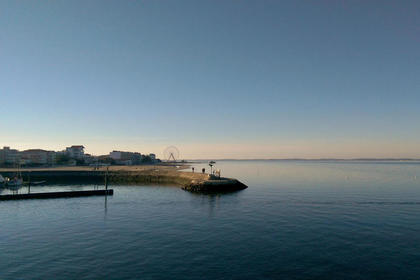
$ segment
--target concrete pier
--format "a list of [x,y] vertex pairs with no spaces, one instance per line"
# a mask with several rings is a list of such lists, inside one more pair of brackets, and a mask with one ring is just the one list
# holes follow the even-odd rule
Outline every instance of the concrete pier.
[[[208,174],[187,172],[179,171],[187,166],[149,165],[151,166],[110,166],[107,173],[105,166],[95,170],[93,167],[67,167],[22,169],[21,172],[25,182],[29,178],[33,181],[45,181],[49,184],[69,184],[73,183],[86,184],[104,184],[105,173],[107,175],[107,182],[111,184],[155,184],[160,185],[165,184],[176,185],[188,191],[199,192],[223,192],[241,190],[247,188],[247,186],[235,179],[229,178],[217,178]],[[15,174],[15,170],[8,169],[0,169],[0,175],[11,177]]]
[[107,190],[94,190],[76,191],[54,192],[36,193],[18,194],[4,195],[0,195],[0,201],[11,200],[37,199],[61,198],[79,197],[94,196],[98,196],[113,195],[113,189],[109,189]]

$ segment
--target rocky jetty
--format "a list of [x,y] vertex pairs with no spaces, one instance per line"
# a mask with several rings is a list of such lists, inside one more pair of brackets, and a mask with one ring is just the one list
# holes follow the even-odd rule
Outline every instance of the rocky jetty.
[[193,192],[230,192],[235,191],[242,190],[247,188],[247,186],[236,179],[230,178],[221,178],[214,176],[209,175],[207,179],[201,180],[193,180],[189,183],[181,187],[185,190]]
[[[129,184],[133,185],[140,184],[163,185],[173,185],[180,186],[182,189],[193,192],[230,192],[244,189],[248,187],[234,178],[220,178],[213,175],[179,171],[186,166],[149,165],[151,166],[112,166],[107,170],[104,166],[98,169],[90,167],[67,167],[22,169],[22,175],[25,181],[45,181],[49,184],[69,184],[73,183],[82,184],[99,184],[103,183],[106,176],[108,184]],[[13,176],[15,170],[0,169],[0,174],[7,176]]]

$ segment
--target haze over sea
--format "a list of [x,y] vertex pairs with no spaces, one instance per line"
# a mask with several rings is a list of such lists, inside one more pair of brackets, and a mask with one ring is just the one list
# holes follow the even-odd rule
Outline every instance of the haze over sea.
[[[176,187],[164,186],[112,186],[116,193],[111,197],[94,197],[63,199],[0,202],[0,279],[244,279],[346,279],[416,279],[420,272],[418,261],[420,257],[420,163],[416,162],[280,161],[221,161],[216,164],[224,176],[239,178],[250,188],[236,193],[210,195],[189,193]],[[32,187],[31,192],[67,189],[91,188],[95,186],[53,186],[49,187]],[[195,164],[197,170],[201,165]]]

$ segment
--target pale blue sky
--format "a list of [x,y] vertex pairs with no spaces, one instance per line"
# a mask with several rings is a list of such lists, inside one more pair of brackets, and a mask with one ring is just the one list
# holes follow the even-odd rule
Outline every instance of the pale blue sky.
[[177,145],[185,158],[379,157],[420,157],[420,6],[419,1],[132,1],[0,1],[0,144],[22,149],[30,147],[61,149],[70,144],[85,144],[88,153],[101,154],[116,149],[161,153],[166,145]]

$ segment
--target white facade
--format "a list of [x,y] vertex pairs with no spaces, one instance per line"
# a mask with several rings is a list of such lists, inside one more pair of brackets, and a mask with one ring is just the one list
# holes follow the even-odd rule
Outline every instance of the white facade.
[[109,156],[114,160],[120,160],[121,158],[121,152],[119,151],[112,151]]
[[16,164],[19,162],[20,158],[19,151],[14,149],[10,149],[10,147],[5,147],[2,149],[0,149],[0,164],[6,163],[7,164]]
[[76,145],[69,147],[66,148],[66,153],[70,158],[77,159],[83,159],[84,157],[84,146],[78,145],[80,146],[74,146]]
[[50,165],[54,165],[56,161],[56,153],[53,151],[48,151],[40,149],[29,149],[31,150],[26,150],[22,152],[21,153],[21,157],[25,164],[31,164]]

